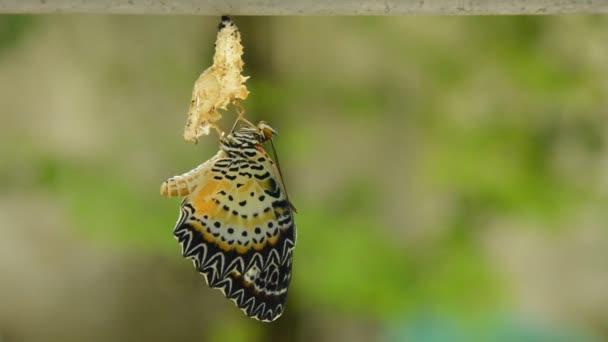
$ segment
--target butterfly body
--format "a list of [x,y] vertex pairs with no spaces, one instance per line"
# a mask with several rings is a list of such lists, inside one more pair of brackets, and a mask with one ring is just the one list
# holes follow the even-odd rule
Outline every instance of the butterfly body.
[[295,246],[296,233],[292,210],[283,185],[280,173],[272,160],[260,145],[270,138],[263,126],[253,127],[246,126],[220,139],[220,151],[211,159],[188,173],[168,179],[161,187],[161,193],[166,196],[186,196],[181,206],[181,214],[174,230],[174,235],[181,244],[184,257],[192,259],[196,268],[203,274],[209,286],[219,289],[250,317],[265,321],[271,321],[279,317],[283,311],[291,278],[292,252]]

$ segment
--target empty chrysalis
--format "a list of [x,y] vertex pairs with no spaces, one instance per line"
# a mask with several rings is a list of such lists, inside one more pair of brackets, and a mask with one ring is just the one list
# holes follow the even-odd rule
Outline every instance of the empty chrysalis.
[[187,121],[184,131],[184,140],[196,143],[201,135],[208,135],[211,128],[215,128],[220,133],[221,131],[215,123],[221,119],[218,109],[226,110],[229,103],[241,108],[237,101],[246,99],[249,92],[244,84],[248,77],[242,75],[244,63],[242,59],[243,51],[240,34],[234,22],[227,16],[223,16],[218,28],[213,65],[206,69],[195,82],[192,94]]

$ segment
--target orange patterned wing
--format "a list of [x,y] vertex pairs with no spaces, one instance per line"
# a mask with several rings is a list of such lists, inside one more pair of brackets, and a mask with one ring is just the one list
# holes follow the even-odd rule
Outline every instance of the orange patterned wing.
[[219,289],[250,317],[265,321],[273,321],[282,314],[291,277],[292,255],[296,235],[293,214],[273,163],[267,155],[256,159],[229,157],[221,152],[213,158],[190,172],[167,181],[163,187],[168,195],[188,193],[181,206],[181,214],[173,233],[182,246],[182,252],[185,257],[192,259],[197,269],[202,273],[210,287]]

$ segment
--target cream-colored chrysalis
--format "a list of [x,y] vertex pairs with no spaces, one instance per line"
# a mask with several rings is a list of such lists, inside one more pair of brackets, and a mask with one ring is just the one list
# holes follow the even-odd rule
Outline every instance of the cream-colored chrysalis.
[[200,75],[194,85],[187,121],[184,131],[184,139],[188,142],[198,142],[198,137],[204,134],[208,135],[211,128],[215,128],[220,134],[221,131],[215,123],[221,119],[221,115],[218,111],[219,109],[226,110],[228,104],[232,103],[240,112],[242,109],[237,101],[246,99],[249,92],[244,84],[248,77],[241,75],[244,64],[242,59],[243,49],[240,34],[237,27],[229,17],[223,16],[220,24],[215,47],[214,63]]

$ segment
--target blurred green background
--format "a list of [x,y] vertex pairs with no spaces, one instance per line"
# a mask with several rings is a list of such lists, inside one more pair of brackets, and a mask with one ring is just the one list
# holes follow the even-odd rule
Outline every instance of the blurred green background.
[[217,291],[208,289],[203,279],[182,256],[172,233],[181,200],[161,198],[158,188],[164,179],[191,169],[217,152],[217,137],[203,138],[197,146],[182,142],[182,132],[194,80],[211,62],[218,17],[55,16],[0,16],[0,342],[9,341],[600,341],[608,339],[608,43],[608,16],[500,17],[380,17],[370,18],[236,17],[235,21],[242,33],[250,97],[244,104],[251,120],[266,120],[281,133],[276,142],[290,195],[299,210],[293,278],[286,313],[270,325],[248,319]]

